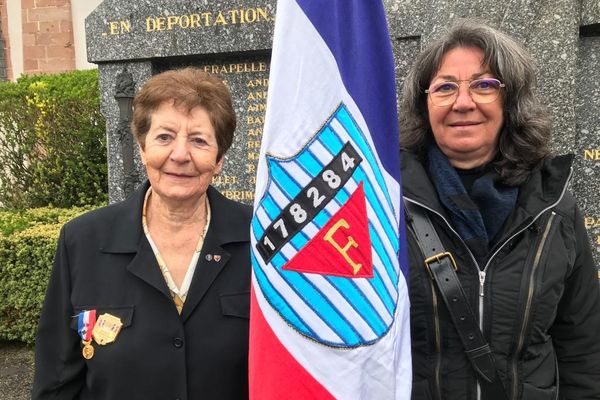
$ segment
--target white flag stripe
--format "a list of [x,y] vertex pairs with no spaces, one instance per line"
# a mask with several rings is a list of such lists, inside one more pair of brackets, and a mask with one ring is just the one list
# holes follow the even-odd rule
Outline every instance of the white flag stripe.
[[369,280],[362,278],[360,279],[355,279],[355,283],[365,294],[370,300],[378,314],[382,318],[386,324],[390,324],[393,320],[393,313],[390,313],[379,295],[375,291]]
[[310,152],[322,165],[326,165],[330,162],[333,157],[332,153],[326,148],[322,145],[321,141],[315,140],[310,148]]
[[[395,285],[385,270],[379,270],[389,294],[396,294]],[[380,238],[385,237],[377,218],[370,218],[372,228],[376,230]],[[337,202],[333,201],[324,209],[331,215],[340,208]],[[311,224],[302,231],[309,237],[313,237],[308,232],[315,232],[318,228]],[[393,254],[393,250],[387,240],[381,240],[380,241],[387,251]],[[265,221],[264,218],[259,218],[259,220],[264,229],[269,224],[269,220]],[[384,266],[382,261],[378,256],[377,259],[379,261],[374,263],[375,267]],[[368,210],[368,214],[371,216],[375,214],[374,210],[369,205]],[[352,181],[351,189],[356,189],[356,183]],[[285,258],[289,259],[292,255],[287,253]],[[293,250],[290,244],[289,250],[290,254]],[[264,216],[262,212],[258,216]],[[261,211],[264,211],[261,207]]]
[[276,204],[279,208],[280,210],[284,208],[289,202],[289,200],[287,196],[281,189],[279,185],[272,183],[270,187],[269,193]]

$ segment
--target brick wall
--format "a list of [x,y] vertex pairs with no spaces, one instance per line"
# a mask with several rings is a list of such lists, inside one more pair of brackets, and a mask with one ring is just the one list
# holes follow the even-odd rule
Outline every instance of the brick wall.
[[38,73],[54,73],[75,70],[75,50],[73,44],[72,19],[70,0],[21,0],[23,40],[23,72],[27,74]]
[[5,81],[12,78],[12,72],[10,60],[10,52],[8,36],[8,27],[6,5],[6,0],[0,0],[0,81]]

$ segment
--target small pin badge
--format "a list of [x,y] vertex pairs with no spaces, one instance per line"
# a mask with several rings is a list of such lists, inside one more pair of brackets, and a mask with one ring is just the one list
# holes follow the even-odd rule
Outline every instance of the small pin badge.
[[211,254],[207,254],[205,257],[206,261],[212,261],[213,257]]
[[219,262],[221,259],[221,255],[214,255],[214,260],[215,262]]

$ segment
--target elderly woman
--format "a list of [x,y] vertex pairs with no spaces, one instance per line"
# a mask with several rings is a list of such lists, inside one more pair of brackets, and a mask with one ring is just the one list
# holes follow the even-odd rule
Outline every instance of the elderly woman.
[[249,239],[250,208],[226,199],[209,184],[222,167],[225,153],[231,145],[236,121],[228,89],[220,80],[197,69],[190,68],[165,72],[152,77],[135,97],[132,128],[149,179],[127,200],[86,214],[66,224],[61,232],[53,270],[41,316],[36,343],[36,370],[33,389],[33,399],[243,399],[248,397],[247,368],[250,272]]
[[489,27],[469,20],[460,22],[426,48],[417,59],[405,81],[401,126],[403,192],[407,211],[414,383],[412,399],[600,399],[600,302],[596,269],[581,214],[567,188],[572,172],[572,156],[551,157],[549,149],[550,123],[534,92],[534,69],[530,56],[513,39]]

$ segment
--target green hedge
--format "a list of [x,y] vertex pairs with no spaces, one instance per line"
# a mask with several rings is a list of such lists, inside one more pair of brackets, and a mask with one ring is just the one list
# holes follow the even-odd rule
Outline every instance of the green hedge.
[[105,203],[107,199],[107,170],[105,122],[99,108],[98,70],[85,70],[52,75],[23,76],[15,82],[0,82],[0,157],[3,169],[0,173],[0,205],[5,208],[22,209],[47,206],[66,207]]
[[58,235],[63,223],[84,212],[92,207],[65,209],[47,208],[42,208],[12,212],[4,211],[0,213],[0,339],[7,340],[17,340],[27,343],[33,343],[42,304],[53,261]]

